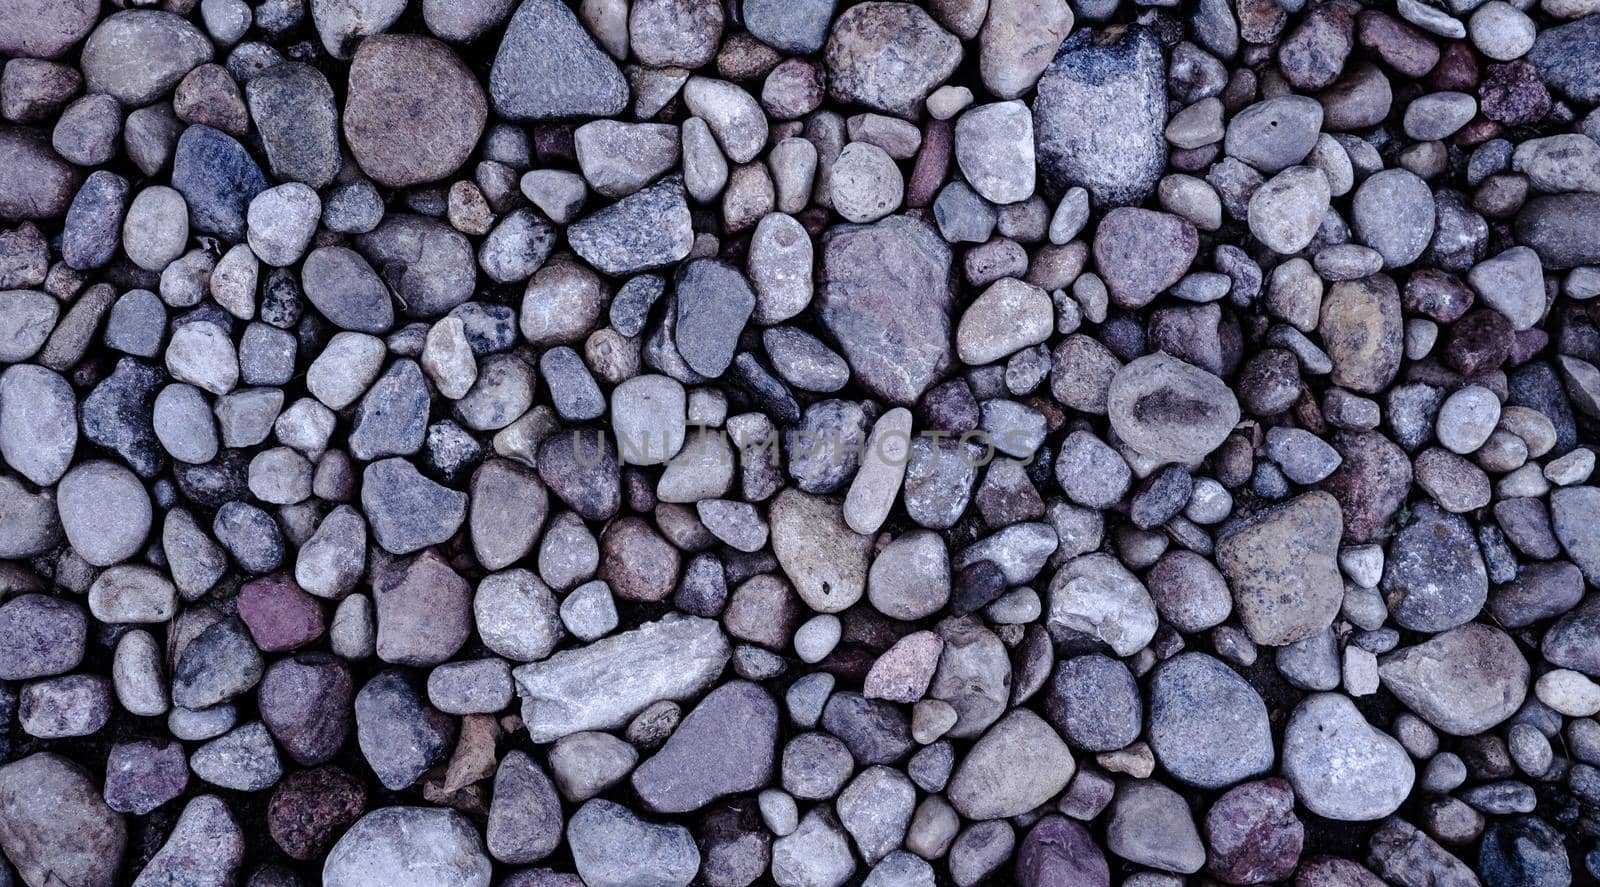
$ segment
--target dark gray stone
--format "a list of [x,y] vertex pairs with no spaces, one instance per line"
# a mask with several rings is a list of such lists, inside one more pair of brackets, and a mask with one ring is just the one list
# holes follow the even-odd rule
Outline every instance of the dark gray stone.
[[614,61],[599,47],[568,6],[558,0],[526,0],[513,16],[499,47],[490,73],[489,96],[496,110],[503,116],[521,120],[544,120],[614,116],[624,111],[630,96],[629,86]]
[[239,142],[229,135],[205,125],[194,125],[186,129],[178,141],[173,160],[172,186],[184,196],[188,206],[191,224],[197,231],[216,235],[230,241],[243,241],[246,231],[246,211],[251,200],[268,187],[268,182],[254,159]]
[[778,707],[769,694],[755,684],[740,681],[728,683],[713,691],[688,713],[659,752],[642,763],[633,773],[632,785],[647,808],[657,813],[683,813],[698,809],[723,796],[752,791],[764,787],[771,779],[778,728]]
[[1099,43],[1091,29],[1082,28],[1063,42],[1039,80],[1033,107],[1036,148],[1044,192],[1055,198],[1074,185],[1086,188],[1098,206],[1140,204],[1154,189],[1166,163],[1166,107],[1165,64],[1160,43],[1152,30],[1134,25],[1113,42]]

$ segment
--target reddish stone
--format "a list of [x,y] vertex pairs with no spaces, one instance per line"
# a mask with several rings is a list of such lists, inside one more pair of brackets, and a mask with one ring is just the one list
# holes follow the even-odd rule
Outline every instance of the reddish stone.
[[1336,434],[1332,443],[1343,459],[1339,468],[1321,486],[1339,501],[1344,519],[1346,543],[1357,544],[1370,541],[1388,526],[1410,492],[1412,477],[1411,464],[1404,450],[1383,434],[1374,432]]
[[1521,59],[1501,64],[1490,64],[1478,92],[1482,116],[1507,126],[1527,126],[1537,123],[1549,113],[1552,107],[1552,98],[1537,69],[1531,64]]
[[1273,0],[1240,0],[1236,3],[1240,38],[1246,42],[1254,44],[1268,44],[1276,42],[1287,20],[1287,13],[1283,6]]
[[573,135],[575,127],[570,124],[543,124],[532,127],[533,145],[536,159],[542,165],[576,164],[575,140]]
[[930,120],[924,131],[921,145],[915,159],[907,189],[907,206],[913,208],[929,206],[948,176],[952,147],[952,126],[949,121]]
[[311,642],[322,635],[325,627],[323,611],[316,598],[306,592],[286,573],[277,573],[242,585],[238,598],[238,611],[258,647],[265,651],[281,651],[293,649]]
[[1412,274],[1405,285],[1401,303],[1407,312],[1423,314],[1442,324],[1450,324],[1461,318],[1474,303],[1475,297],[1471,289],[1455,275],[1445,271],[1434,269],[1422,269]]
[[1307,859],[1296,874],[1294,887],[1385,887],[1385,882],[1363,865],[1341,857],[1319,856]]
[[268,829],[273,839],[291,858],[306,861],[320,858],[349,824],[359,818],[366,806],[366,789],[360,781],[337,767],[326,766],[291,773],[284,778],[272,795],[268,810]]
[[857,646],[842,644],[815,666],[816,669],[830,674],[848,683],[858,683],[864,681],[875,659],[875,655],[870,651]]
[[111,810],[143,816],[182,794],[187,784],[188,766],[183,744],[175,741],[140,739],[115,743],[107,756],[104,798]]
[[472,587],[432,548],[386,571],[373,586],[374,604],[377,621],[376,651],[379,659],[392,663],[417,666],[435,665],[448,659],[466,642],[472,631]]
[[1324,2],[1311,8],[1292,32],[1279,44],[1278,57],[1279,70],[1290,83],[1301,90],[1316,91],[1328,86],[1340,75],[1353,47],[1354,20],[1350,12],[1342,6]]
[[1295,797],[1288,782],[1279,777],[1239,785],[1225,793],[1212,807],[1205,820],[1204,827],[1209,850],[1207,868],[1214,876],[1229,884],[1246,885],[1281,881],[1294,873],[1304,844],[1304,827],[1294,813]]
[[1357,16],[1358,42],[1370,53],[1377,56],[1384,64],[1407,77],[1421,78],[1434,68],[1441,56],[1437,43],[1424,32],[1406,22],[1382,12],[1368,9]]
[[624,600],[651,602],[663,600],[673,592],[677,584],[679,569],[679,556],[677,550],[645,522],[635,517],[624,517],[608,526],[601,537],[601,560],[598,573],[599,578],[606,581],[615,595]]
[[746,32],[736,32],[726,38],[719,49],[715,60],[719,75],[726,80],[745,82],[763,78],[783,60],[783,55]]
[[1474,91],[1479,79],[1479,69],[1477,60],[1470,45],[1464,42],[1452,42],[1447,45],[1442,53],[1439,61],[1432,71],[1428,81],[1433,90],[1470,92]]
[[1057,815],[1041,818],[1024,839],[1017,854],[1015,873],[1018,887],[1108,887],[1110,880],[1109,866],[1103,852],[1089,831],[1079,823]]
[[268,668],[259,688],[258,701],[261,716],[269,730],[292,759],[305,766],[325,763],[337,754],[348,735],[353,697],[353,683],[349,668],[342,659],[324,652],[303,652],[278,660]]
[[1501,135],[1504,130],[1503,126],[1495,121],[1484,118],[1480,115],[1450,137],[1451,143],[1462,148],[1473,148]]
[[1470,312],[1450,328],[1444,352],[1445,363],[1465,376],[1474,376],[1500,367],[1511,354],[1513,336],[1509,321],[1498,312],[1487,308],[1481,308]]

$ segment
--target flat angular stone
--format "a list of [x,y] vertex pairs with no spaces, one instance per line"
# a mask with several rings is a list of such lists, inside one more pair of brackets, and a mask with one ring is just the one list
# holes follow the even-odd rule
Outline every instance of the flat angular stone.
[[[667,266],[688,256],[694,239],[681,176],[671,176],[629,196],[572,224],[566,231],[569,245],[585,261],[606,274],[625,275]],[[557,0],[534,0],[541,3]]]
[[954,773],[948,788],[950,803],[968,819],[996,819],[1019,815],[1037,807],[1064,789],[1075,771],[1075,764],[1066,744],[1049,724],[1027,709],[1018,709],[999,721],[975,743]]
[[1217,542],[1217,562],[1229,581],[1242,622],[1254,643],[1280,647],[1310,637],[1331,625],[1344,600],[1344,585],[1336,561],[1344,521],[1337,500],[1325,492],[1310,492],[1283,505],[1255,513]]
[[823,234],[821,283],[817,296],[821,320],[837,341],[860,382],[871,392],[898,405],[911,406],[949,367],[952,361],[950,312],[955,298],[950,249],[928,223],[908,216],[893,216],[868,226],[840,225]]
[[753,791],[766,785],[771,780],[778,729],[778,707],[769,694],[755,684],[740,681],[726,684],[711,692],[687,714],[659,752],[642,763],[632,774],[632,785],[647,808],[658,813],[681,813],[699,809],[720,797]]
[[1513,715],[1526,698],[1530,677],[1529,665],[1513,640],[1501,630],[1477,623],[1469,623],[1383,657],[1378,668],[1382,684],[1404,704],[1435,727],[1451,735],[1468,736],[1488,730]]
[[629,99],[629,86],[615,62],[600,49],[568,5],[558,0],[525,0],[511,19],[497,52],[490,72],[489,95],[497,113],[516,120],[543,120],[614,116],[624,111]]
[[728,641],[716,622],[696,617],[648,622],[633,630],[561,652],[545,660],[516,668],[513,673],[524,704],[524,720],[533,741],[546,744],[578,731],[619,729],[650,704],[664,699],[681,700],[696,696],[720,675],[732,652]]

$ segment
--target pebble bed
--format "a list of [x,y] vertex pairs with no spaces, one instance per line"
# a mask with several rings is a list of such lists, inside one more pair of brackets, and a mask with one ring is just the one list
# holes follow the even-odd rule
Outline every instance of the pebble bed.
[[112,0],[0,1],[0,886],[371,887],[1073,887],[1292,884],[1296,887],[1567,887],[1600,879],[1600,486],[1592,485],[1600,420],[1600,0]]

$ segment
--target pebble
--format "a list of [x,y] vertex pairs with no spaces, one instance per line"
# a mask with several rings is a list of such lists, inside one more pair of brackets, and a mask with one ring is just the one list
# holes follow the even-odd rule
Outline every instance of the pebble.
[[230,241],[244,240],[246,232],[246,210],[250,201],[268,187],[265,177],[247,149],[231,136],[205,125],[197,124],[188,127],[178,139],[173,156],[172,185],[187,202],[191,227],[200,232],[216,235]]
[[1331,378],[1335,383],[1359,392],[1376,393],[1393,381],[1403,355],[1401,309],[1396,288],[1386,276],[1376,276],[1335,283],[1324,300],[1318,330],[1333,365]]
[[1383,268],[1393,268],[1413,263],[1428,245],[1435,231],[1435,215],[1432,193],[1421,178],[1404,169],[1387,169],[1370,176],[1356,189],[1351,206],[1351,226],[1356,236],[1366,245],[1383,254]]
[[1526,246],[1514,247],[1476,265],[1468,272],[1467,279],[1476,294],[1487,304],[1506,317],[1514,330],[1531,329],[1543,315],[1546,307],[1544,279],[1537,254]]
[[1431,504],[1419,505],[1413,521],[1396,536],[1387,554],[1382,586],[1394,619],[1402,627],[1425,632],[1439,632],[1461,625],[1476,616],[1483,606],[1488,594],[1488,578],[1479,548],[1465,520],[1458,516],[1445,513]]
[[857,103],[895,116],[914,117],[929,93],[951,75],[963,57],[960,40],[939,26],[924,10],[908,3],[883,2],[864,7],[847,9],[834,20],[824,51],[830,94],[839,101]]
[[1228,155],[1239,159],[1265,174],[1274,174],[1302,162],[1314,149],[1323,120],[1323,107],[1307,96],[1285,95],[1258,102],[1243,109],[1229,121],[1225,134],[1224,149]]
[[1120,783],[1111,810],[1106,839],[1108,849],[1123,859],[1162,871],[1180,874],[1194,874],[1206,864],[1206,852],[1188,808],[1179,794],[1156,780],[1138,779]]
[[1534,22],[1518,8],[1500,0],[1493,0],[1478,7],[1467,21],[1467,29],[1473,44],[1486,56],[1497,61],[1510,61],[1526,54],[1535,45],[1536,31]]
[[835,159],[830,178],[830,197],[836,211],[850,222],[869,223],[882,219],[900,207],[904,192],[903,180],[898,168],[888,154],[877,146],[866,142],[850,142]]
[[467,499],[465,494],[441,486],[425,477],[408,461],[396,457],[372,463],[363,471],[362,502],[377,542],[392,554],[405,554],[442,542],[450,537],[465,519]]
[[1120,662],[1100,654],[1091,654],[1064,661],[1056,669],[1047,690],[1044,709],[1051,721],[1074,745],[1093,752],[1113,751],[1131,744],[1140,735],[1142,727],[1142,708],[1140,692],[1131,672]]
[[1019,100],[972,107],[963,113],[957,121],[954,132],[954,151],[957,162],[965,178],[980,195],[993,204],[1011,204],[1025,199],[1035,191],[1033,120],[1026,106]]
[[1135,360],[1116,370],[1107,392],[1107,407],[1113,429],[1124,442],[1146,457],[1159,461],[1191,462],[1202,458],[1220,445],[1240,417],[1236,398],[1219,379],[1204,370],[1159,352]]
[[552,853],[561,841],[560,802],[553,784],[539,765],[521,751],[512,751],[503,758],[495,772],[493,799],[490,808],[485,842],[489,853],[498,861],[516,864],[537,862]]
[[190,757],[190,766],[198,777],[211,784],[238,791],[260,791],[275,784],[282,775],[281,764],[269,732],[261,722],[253,722],[236,728],[196,749]]
[[908,410],[898,407],[887,412],[875,422],[866,442],[866,454],[845,498],[842,509],[845,522],[852,530],[863,535],[871,534],[883,525],[899,493],[909,457],[909,448],[913,417]]
[[[648,623],[640,627],[514,670],[519,694],[523,696],[530,734],[547,742],[580,730],[618,727],[654,701],[688,696],[714,679],[730,656],[729,644],[713,622],[692,618],[673,622]],[[610,688],[596,686],[587,679],[596,673],[621,667],[636,677],[628,693],[605,697]],[[528,705],[538,699],[541,705]]]
[[260,133],[270,169],[278,178],[303,183],[313,188],[323,188],[333,181],[342,164],[339,149],[339,112],[331,87],[322,73],[310,66],[294,62],[282,62],[250,79],[245,85],[244,93],[250,116]]
[[321,203],[313,189],[297,181],[264,190],[252,200],[246,214],[249,245],[254,254],[267,264],[276,267],[291,265],[301,258],[315,231],[322,212]]
[[394,806],[373,810],[356,821],[333,846],[322,866],[323,882],[350,885],[354,887],[374,887],[410,877],[426,878],[430,883],[468,887],[487,887],[491,866],[475,827],[463,815],[450,809]]
[[1142,583],[1110,556],[1091,554],[1072,560],[1056,573],[1049,586],[1046,626],[1060,643],[1077,635],[1086,635],[1110,648],[1120,656],[1131,655],[1148,643],[1156,630],[1156,615],[1154,605]]
[[699,868],[701,856],[688,829],[681,826],[654,823],[640,818],[627,808],[609,801],[595,799],[587,802],[574,813],[568,824],[568,840],[572,847],[574,862],[584,883],[596,887],[616,887],[644,883],[660,884],[664,887],[687,887]]
[[370,333],[386,333],[394,323],[394,311],[389,291],[367,261],[353,250],[340,246],[327,246],[315,249],[306,257],[302,272],[303,285],[306,298],[336,326],[348,330]]
[[1429,141],[1447,138],[1455,133],[1472,120],[1478,110],[1478,103],[1470,94],[1447,91],[1427,94],[1408,105],[1404,117],[1403,126],[1408,136],[1419,141]]
[[675,332],[679,353],[694,372],[707,377],[720,376],[732,361],[738,336],[756,304],[756,297],[748,282],[737,269],[712,259],[690,261],[677,273],[675,281],[677,314]]
[[658,268],[678,261],[688,255],[694,241],[681,178],[670,176],[657,184],[629,196],[606,208],[577,221],[568,230],[569,243],[578,255],[601,271],[610,274],[626,274]]
[[150,103],[175,86],[190,70],[212,58],[212,48],[205,36],[182,17],[167,11],[137,9],[123,11],[104,18],[88,37],[80,61],[89,93],[109,95],[126,106],[137,107]]
[[0,453],[11,468],[36,485],[44,486],[57,483],[67,471],[77,447],[78,428],[72,417],[74,407],[72,390],[64,378],[49,369],[30,365],[15,365],[0,374]]
[[366,793],[361,783],[348,774],[334,767],[319,767],[288,774],[273,794],[268,810],[268,827],[274,841],[291,857],[304,860],[316,859],[324,855],[340,833],[360,817],[366,805]]
[[92,461],[80,464],[67,472],[58,486],[56,503],[61,525],[68,541],[79,556],[95,566],[108,566],[130,558],[143,543],[150,530],[152,517],[150,500],[143,486],[131,471],[108,461]]
[[1202,788],[1221,788],[1268,771],[1273,763],[1274,747],[1264,704],[1252,687],[1220,661],[1202,653],[1184,653],[1159,666],[1150,682],[1149,737],[1151,747],[1163,767],[1181,782]]
[[1254,192],[1249,201],[1248,218],[1252,235],[1274,251],[1283,254],[1293,254],[1307,247],[1315,237],[1329,207],[1330,191],[1327,177],[1322,171],[1306,166],[1292,166],[1279,173]]
[[1381,683],[1402,702],[1438,729],[1453,735],[1472,735],[1510,718],[1526,697],[1529,680],[1528,663],[1508,636],[1496,629],[1473,622],[1436,635],[1427,642],[1398,650],[1380,659]]
[[1062,43],[1039,79],[1033,107],[1037,158],[1047,194],[1065,194],[1073,186],[1084,188],[1097,206],[1124,206],[1136,204],[1152,193],[1165,165],[1165,92],[1162,49],[1156,35],[1145,27],[1132,27],[1111,43],[1091,40],[1091,29],[1083,28]]
[[[1343,601],[1343,586],[1335,561],[1341,534],[1341,511],[1334,497],[1316,491],[1253,516],[1219,541],[1217,552],[1218,563],[1230,582],[1244,624],[1254,643],[1280,645],[1304,639],[1329,626]],[[1283,594],[1285,583],[1297,590],[1292,594]]]
[[1397,810],[1410,793],[1416,772],[1406,752],[1396,740],[1370,725],[1349,698],[1336,692],[1310,695],[1294,709],[1283,736],[1283,771],[1301,802],[1316,815],[1343,821],[1364,821],[1381,819]]
[[16,862],[18,874],[26,881],[40,883],[57,877],[84,884],[113,884],[127,843],[127,829],[124,819],[105,804],[86,770],[53,752],[36,752],[0,768],[0,847]]

